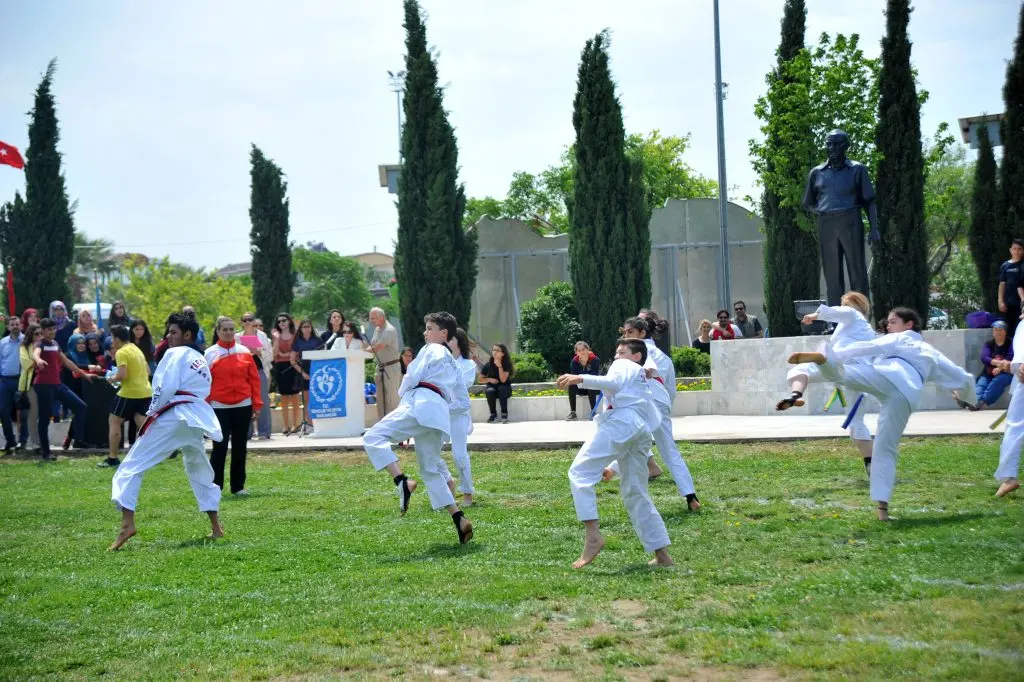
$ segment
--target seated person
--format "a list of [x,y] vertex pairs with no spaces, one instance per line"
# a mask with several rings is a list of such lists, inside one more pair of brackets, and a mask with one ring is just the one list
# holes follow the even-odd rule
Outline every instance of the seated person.
[[[584,341],[578,341],[575,345],[575,354],[570,363],[569,373],[573,375],[592,375],[596,376],[600,374],[600,360],[592,351],[588,343]],[[585,395],[588,399],[592,413],[600,391],[593,389],[584,389],[575,384],[569,384],[568,395],[570,406],[570,411],[565,421],[575,421],[577,417],[576,404],[578,395]]]
[[976,381],[976,392],[979,398],[978,403],[974,406],[966,406],[973,411],[982,410],[996,402],[1002,395],[1011,382],[1012,374],[1009,369],[1010,362],[1013,358],[1012,341],[1009,337],[1007,323],[998,319],[992,326],[992,339],[986,341],[981,350],[981,359],[983,366],[983,371]]

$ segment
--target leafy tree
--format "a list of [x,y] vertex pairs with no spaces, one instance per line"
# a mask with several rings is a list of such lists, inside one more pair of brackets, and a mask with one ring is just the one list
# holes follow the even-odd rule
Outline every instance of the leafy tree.
[[583,331],[580,324],[572,284],[562,281],[554,281],[539,288],[534,298],[523,303],[520,308],[520,322],[517,337],[519,347],[522,351],[539,353],[547,363],[548,369],[556,373],[565,373],[572,357],[574,344],[583,338]]
[[814,110],[810,100],[811,60],[804,47],[806,8],[803,0],[788,0],[785,6],[776,68],[767,75],[768,93],[757,101],[755,113],[765,121],[761,129],[765,136],[764,143],[751,143],[752,149],[756,149],[754,164],[764,187],[761,204],[765,228],[764,263],[765,278],[764,289],[768,327],[774,336],[796,336],[801,332],[792,301],[817,299],[819,292],[819,249],[815,234],[809,228],[807,214],[801,209],[802,187],[798,181],[816,164],[816,147],[808,131],[812,126]]
[[364,317],[372,304],[372,296],[366,282],[362,264],[351,258],[344,257],[332,251],[316,251],[302,247],[294,250],[292,259],[296,274],[301,275],[300,293],[293,303],[292,310],[295,315],[312,319],[317,326],[322,325],[332,307],[340,309],[349,317]]
[[1015,43],[1014,56],[1007,66],[1005,83],[1003,91],[1005,110],[1001,128],[1003,149],[1001,167],[1002,219],[1000,227],[1001,248],[1006,249],[1012,239],[1024,237],[1024,170],[1024,3],[1020,9],[1018,36]]
[[[563,151],[559,165],[549,167],[538,175],[522,172],[515,172],[505,200],[470,198],[467,205],[467,224],[475,224],[484,213],[494,217],[520,220],[542,231],[560,233],[568,231],[569,222],[568,203],[573,191],[576,168],[575,144]],[[632,133],[625,138],[625,149],[628,157],[642,161],[647,203],[650,207],[662,206],[668,198],[709,198],[717,196],[717,182],[699,174],[683,160],[691,136],[663,136],[658,129],[645,135]]]
[[978,277],[978,271],[969,252],[965,249],[955,249],[936,286],[938,295],[933,304],[946,310],[958,327],[965,324],[967,314],[981,309],[996,310],[983,305],[983,289]]
[[929,238],[929,258],[930,282],[938,280],[958,247],[965,247],[971,222],[971,207],[975,165],[966,160],[966,148],[962,145],[952,146],[936,154],[937,145],[931,145],[925,156],[934,158],[925,181],[924,197],[925,220]]
[[194,269],[186,265],[173,263],[165,258],[144,265],[129,260],[124,267],[129,283],[112,282],[108,289],[111,298],[122,299],[133,317],[146,319],[155,336],[162,332],[162,325],[169,314],[180,311],[184,305],[193,305],[201,326],[208,331],[213,329],[218,315],[228,315],[238,321],[242,313],[253,308],[252,286],[235,278],[222,278],[202,269]]
[[422,344],[423,316],[429,312],[447,310],[464,326],[469,318],[477,271],[477,239],[475,231],[462,228],[466,203],[464,187],[458,183],[458,152],[455,134],[443,106],[443,90],[438,83],[437,67],[427,44],[426,30],[417,0],[405,0],[406,72],[404,107],[406,122],[402,131],[403,168],[398,183],[398,205],[399,223],[394,265],[397,282],[401,289],[400,314],[404,338],[418,347]]
[[17,301],[20,308],[31,307],[45,309],[52,299],[67,300],[71,292],[67,281],[74,254],[74,236],[73,213],[68,199],[58,146],[60,135],[52,87],[57,61],[52,59],[36,91],[29,129],[29,142],[25,163],[26,190],[24,200],[16,193],[14,201],[7,204],[2,226],[4,234],[0,236],[5,264],[13,269]]
[[289,242],[289,202],[286,196],[287,186],[282,170],[257,147],[252,145],[250,154],[251,170],[250,238],[251,242],[253,294],[257,315],[265,320],[273,319],[280,311],[290,310],[292,305],[294,280],[292,265],[292,251]]
[[891,308],[904,305],[926,314],[929,308],[928,238],[924,217],[924,169],[920,125],[920,105],[910,60],[911,44],[907,32],[911,12],[909,0],[888,0],[886,14],[887,30],[882,42],[878,133],[877,145],[880,156],[877,179],[877,199],[880,240],[874,248],[871,278],[873,311],[876,318],[883,318]]
[[999,270],[1007,244],[1000,229],[999,200],[999,189],[997,183],[997,169],[992,144],[986,127],[981,126],[978,135],[978,158],[975,168],[971,203],[969,243],[981,290],[984,309],[993,313],[998,310],[998,292]]
[[575,158],[576,165],[572,194],[569,200],[570,232],[569,252],[570,270],[582,327],[597,355],[611,358],[617,329],[623,319],[649,304],[651,292],[650,275],[650,237],[648,229],[650,210],[646,204],[642,162],[627,156],[621,109],[611,77],[607,52],[608,34],[603,32],[586,42],[578,72],[578,87],[574,103],[573,123],[576,131]]

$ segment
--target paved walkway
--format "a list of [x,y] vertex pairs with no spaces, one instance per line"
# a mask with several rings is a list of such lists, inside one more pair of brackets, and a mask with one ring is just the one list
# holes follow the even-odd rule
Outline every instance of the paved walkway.
[[[677,417],[672,420],[675,439],[696,442],[723,442],[770,441],[844,437],[845,433],[841,428],[844,415],[805,416],[797,415],[761,416],[712,416]],[[534,421],[508,424],[475,424],[469,439],[470,448],[478,450],[509,450],[578,448],[591,433],[594,427],[589,421],[568,422],[560,421]],[[993,433],[988,426],[1003,413],[996,410],[975,413],[960,411],[921,411],[912,415],[905,436],[965,435],[1002,433],[1002,424]],[[362,450],[361,438],[323,438],[290,436],[286,437],[277,434],[269,441],[250,441],[249,450],[256,451],[294,452],[333,450]],[[871,414],[865,418],[868,425],[874,433],[878,415]]]

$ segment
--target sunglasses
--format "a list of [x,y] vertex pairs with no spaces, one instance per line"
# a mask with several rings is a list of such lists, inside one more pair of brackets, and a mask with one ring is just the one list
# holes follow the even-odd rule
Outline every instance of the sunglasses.
[[716,319],[721,320],[727,320],[729,319],[728,316],[720,316]]
[[244,323],[252,323],[254,320],[254,318],[248,317],[244,317],[240,320]]

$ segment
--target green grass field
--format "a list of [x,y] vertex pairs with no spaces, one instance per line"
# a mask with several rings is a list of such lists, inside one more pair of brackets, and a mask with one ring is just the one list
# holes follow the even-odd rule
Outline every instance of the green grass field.
[[417,494],[407,518],[399,519],[392,484],[359,454],[250,456],[248,499],[226,498],[221,507],[227,538],[206,542],[207,520],[197,512],[179,460],[169,460],[147,474],[138,513],[139,535],[119,554],[104,551],[117,532],[119,515],[109,503],[111,471],[95,469],[96,459],[65,459],[49,465],[26,459],[0,459],[0,677],[92,679],[464,678],[517,679],[1024,679],[1024,495],[994,498],[998,437],[905,440],[890,525],[875,521],[860,460],[849,442],[683,446],[706,509],[690,515],[666,475],[651,487],[668,526],[676,568],[653,569],[633,535],[613,482],[600,489],[606,550],[589,569],[570,570],[582,543],[582,528],[574,520],[566,473],[573,451],[475,453],[479,505],[467,511],[477,530],[473,542],[461,548],[445,512],[430,512],[425,494]]

